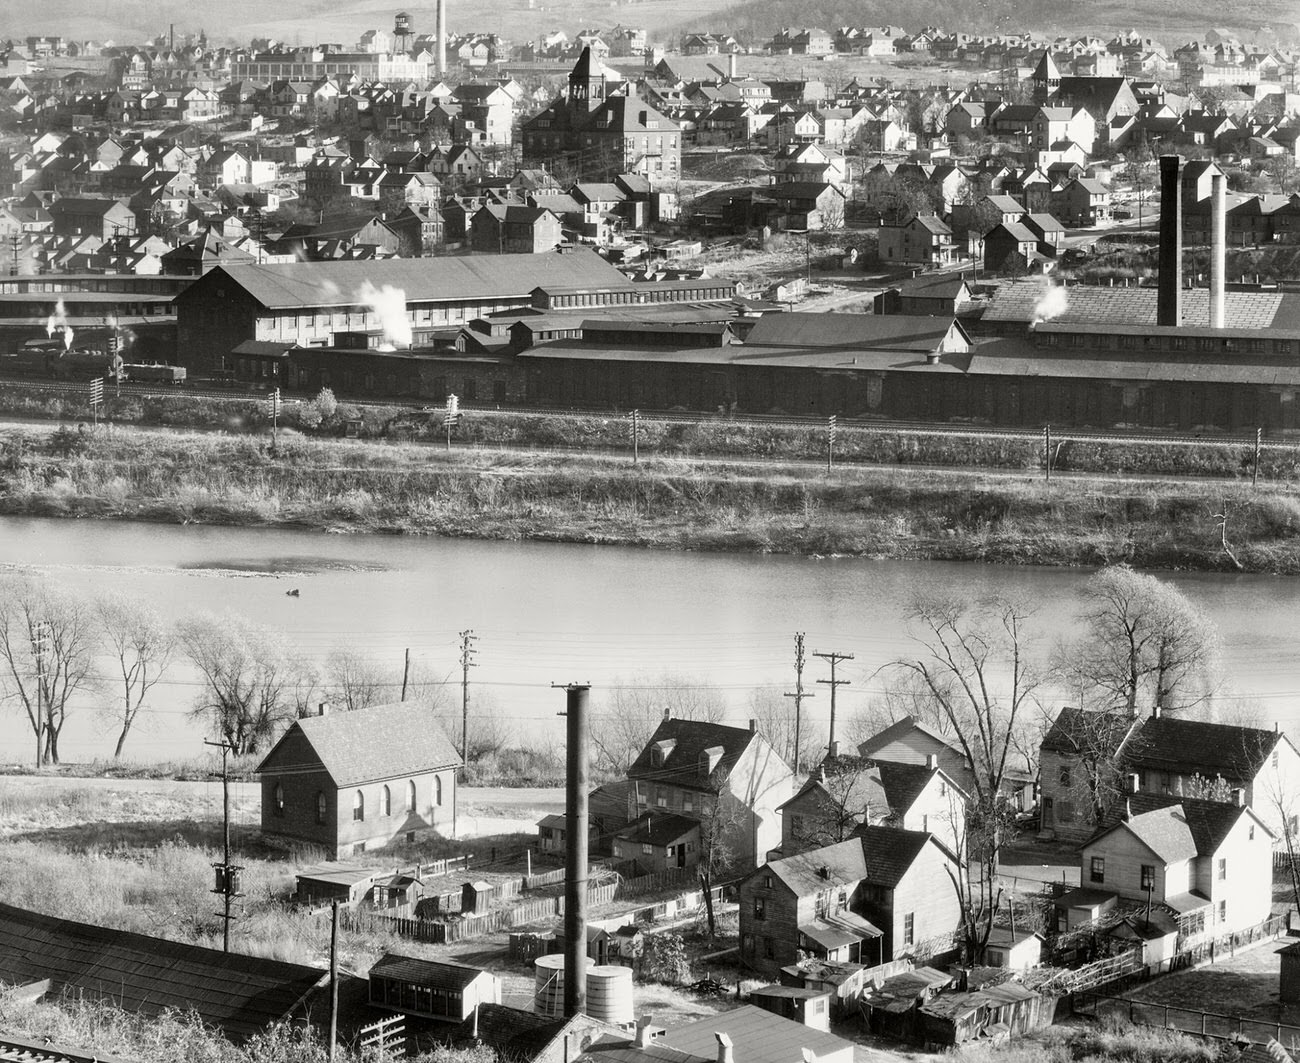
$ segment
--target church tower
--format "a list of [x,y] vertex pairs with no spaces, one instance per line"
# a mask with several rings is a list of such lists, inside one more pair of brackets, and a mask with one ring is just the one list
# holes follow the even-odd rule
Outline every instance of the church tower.
[[569,77],[567,101],[570,109],[588,114],[592,113],[603,104],[606,94],[606,81],[600,65],[593,61],[589,47],[584,47],[579,59]]

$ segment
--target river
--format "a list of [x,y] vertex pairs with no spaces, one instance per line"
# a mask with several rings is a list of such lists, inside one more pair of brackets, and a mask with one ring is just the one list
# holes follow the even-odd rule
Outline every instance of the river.
[[[0,518],[0,566],[39,573],[81,595],[128,594],[147,600],[172,619],[199,611],[236,612],[278,630],[304,655],[323,662],[336,647],[347,647],[383,662],[397,700],[404,652],[409,646],[416,673],[460,683],[458,632],[471,628],[479,638],[471,679],[476,711],[492,711],[527,741],[558,741],[563,694],[550,684],[589,680],[597,713],[616,685],[663,684],[665,675],[706,679],[721,688],[736,722],[746,718],[750,694],[771,684],[793,689],[793,632],[806,631],[808,650],[854,653],[838,674],[852,683],[839,691],[841,718],[850,716],[882,687],[875,671],[910,648],[903,616],[908,597],[917,589],[950,589],[975,598],[995,591],[1026,594],[1037,603],[1040,649],[1070,634],[1085,570],[937,563],[666,552],[582,545],[335,535],[307,531]],[[1282,577],[1181,574],[1168,577],[1220,625],[1230,690],[1225,706],[1252,705],[1262,719],[1300,724],[1300,657],[1295,650],[1296,581]],[[196,675],[182,663],[173,668],[152,695],[126,755],[140,759],[198,757],[203,730],[187,715],[199,689]],[[65,727],[60,749],[66,761],[111,755],[114,737],[84,697]],[[33,742],[24,719],[13,705],[0,709],[0,759],[26,762]],[[829,676],[824,662],[810,657],[804,680],[819,696],[808,705],[814,718],[825,720],[829,698],[812,681]],[[459,686],[447,694],[459,704]]]

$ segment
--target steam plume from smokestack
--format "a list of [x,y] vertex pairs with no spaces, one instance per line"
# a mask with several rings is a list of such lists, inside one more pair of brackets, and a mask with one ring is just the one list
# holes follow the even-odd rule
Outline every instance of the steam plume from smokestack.
[[387,284],[377,289],[368,279],[362,285],[357,294],[359,301],[371,309],[379,319],[385,341],[398,348],[410,348],[412,341],[412,329],[406,310],[406,298],[404,290]]
[[68,321],[66,313],[66,306],[60,297],[56,302],[55,310],[47,319],[46,326],[47,336],[52,338],[55,332],[62,332],[65,352],[71,348],[73,340],[75,334]]
[[1065,287],[1046,281],[1044,291],[1035,305],[1031,324],[1031,328],[1041,322],[1052,320],[1062,315],[1068,309],[1068,297]]

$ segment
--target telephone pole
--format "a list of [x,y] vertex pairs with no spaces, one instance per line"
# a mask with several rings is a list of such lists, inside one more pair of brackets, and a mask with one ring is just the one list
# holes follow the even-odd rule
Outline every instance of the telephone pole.
[[796,776],[799,771],[801,744],[801,721],[802,703],[804,699],[815,697],[815,693],[805,693],[803,687],[803,672],[805,661],[805,637],[803,632],[797,632],[795,636],[795,657],[796,677],[795,692],[786,692],[783,696],[794,699],[795,708],[794,769]]
[[831,676],[830,680],[818,679],[816,683],[830,686],[830,720],[828,746],[828,755],[835,755],[837,751],[835,736],[836,706],[836,694],[838,686],[851,684],[849,680],[836,678],[836,669],[838,664],[844,661],[854,660],[854,655],[836,652],[814,652],[814,655],[830,662]]
[[240,874],[244,868],[231,864],[230,806],[228,756],[233,750],[232,744],[226,740],[217,742],[206,740],[203,744],[221,749],[222,761],[221,775],[223,790],[223,861],[219,864],[213,864],[215,871],[215,887],[211,892],[221,894],[224,899],[224,911],[218,913],[223,919],[223,951],[228,953],[230,949],[230,924],[236,918],[232,913],[232,899],[242,895],[240,888]]
[[[461,653],[460,662],[462,669],[462,740],[461,745],[462,769],[466,767],[468,762],[469,673],[469,669],[476,666],[473,658],[477,652],[472,646],[477,639],[472,629],[467,629],[459,633],[461,644]],[[457,837],[457,804],[453,792],[452,836]]]

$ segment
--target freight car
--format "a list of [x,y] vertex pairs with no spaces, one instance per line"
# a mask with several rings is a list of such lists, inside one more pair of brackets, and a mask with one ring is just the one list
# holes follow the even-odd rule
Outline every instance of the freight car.
[[153,363],[154,364],[125,364],[122,368],[122,379],[142,383],[163,383],[173,385],[183,385],[187,379],[187,369],[184,367]]

